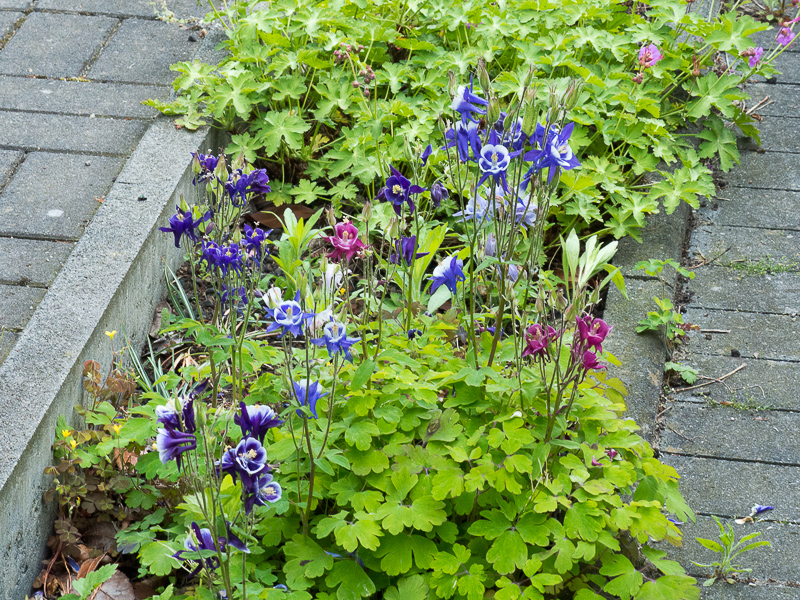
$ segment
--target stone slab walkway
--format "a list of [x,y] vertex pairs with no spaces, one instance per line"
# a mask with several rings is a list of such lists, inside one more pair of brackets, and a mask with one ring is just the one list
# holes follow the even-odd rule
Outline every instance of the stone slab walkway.
[[[700,329],[690,333],[688,343],[673,360],[693,366],[705,377],[720,377],[744,365],[742,369],[722,382],[674,395],[663,408],[656,426],[661,459],[676,468],[682,477],[682,491],[697,514],[697,524],[683,524],[684,548],[670,551],[693,575],[705,580],[710,570],[693,566],[692,561],[710,563],[716,557],[694,541],[694,537],[719,538],[713,516],[733,525],[738,538],[758,530],[773,545],[741,556],[741,565],[752,569],[750,584],[717,584],[703,590],[703,597],[710,600],[732,599],[781,600],[800,597],[800,119],[797,108],[800,98],[800,53],[796,47],[780,56],[777,65],[783,72],[774,84],[758,83],[748,86],[754,102],[768,96],[773,102],[759,111],[762,148],[741,139],[742,164],[720,178],[717,196],[705,202],[693,214],[695,226],[689,240],[687,266],[695,266],[696,277],[686,285],[690,298],[684,319]],[[736,525],[732,519],[747,516],[754,504],[775,505],[775,510],[763,514],[756,524]]]
[[[172,22],[157,19],[156,6],[164,14],[164,1],[135,0],[0,0],[0,332],[0,363],[12,352],[15,342],[96,211],[129,156],[157,113],[140,103],[147,98],[168,98],[174,73],[168,67],[175,62],[189,59],[197,52],[200,37]],[[202,17],[207,9],[192,0],[166,0],[166,7],[178,21]]]

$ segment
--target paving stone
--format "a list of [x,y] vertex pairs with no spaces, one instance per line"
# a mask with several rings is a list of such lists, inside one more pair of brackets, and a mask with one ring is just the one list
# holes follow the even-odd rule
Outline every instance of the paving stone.
[[5,185],[19,162],[23,159],[24,153],[19,151],[0,150],[0,188]]
[[0,329],[8,328],[21,330],[29,320],[47,290],[40,288],[0,285]]
[[163,13],[163,5],[179,19],[194,17],[201,18],[209,11],[208,3],[204,0],[198,5],[197,0],[158,0],[154,2],[150,0],[116,0],[112,3],[107,0],[38,0],[36,9],[67,11],[97,13],[118,16],[129,16],[151,18]]
[[123,164],[123,159],[94,156],[42,153],[31,153],[19,168],[14,178],[0,196],[0,235],[17,235],[42,239],[73,240],[79,237],[99,206],[97,198],[103,196],[111,186],[112,178],[117,175]]
[[[776,46],[776,38],[778,34],[778,28],[772,27],[765,31],[759,32],[751,36],[756,46],[761,46],[767,51]],[[800,52],[800,40],[797,40],[788,47],[784,52],[786,53],[791,52],[793,53]]]
[[18,334],[7,330],[5,331],[0,330],[0,365],[5,360],[18,338]]
[[[680,260],[689,212],[689,205],[682,203],[671,215],[667,215],[663,208],[656,214],[647,215],[647,225],[641,233],[642,242],[638,242],[629,236],[620,240],[618,249],[613,261],[615,266],[619,267],[624,276],[634,275],[647,277],[643,271],[635,269],[635,265],[642,260],[648,258]],[[674,285],[674,281],[669,282]]]
[[[776,83],[781,84],[800,84],[800,53],[795,51],[791,52],[785,52],[778,57],[772,64],[780,73],[774,76]],[[756,82],[761,82],[765,81],[765,77],[757,76],[752,79]],[[799,40],[792,45],[797,47]],[[765,52],[767,48],[765,45]]]
[[0,8],[5,9],[20,9],[25,10],[31,7],[33,0],[0,0]]
[[146,122],[138,120],[128,120],[109,118],[96,118],[41,114],[30,114],[0,111],[0,146],[31,150],[72,151],[121,155],[125,155],[132,151],[147,126]]
[[[758,125],[761,138],[761,146],[759,147],[755,140],[737,132],[738,144],[740,151],[755,151],[760,150],[771,152],[781,152],[800,153],[800,121],[796,112],[792,117],[778,116],[764,116],[762,121]],[[800,62],[800,54],[797,59]]]
[[35,79],[12,77],[0,77],[0,109],[52,112],[68,114],[143,118],[156,116],[158,111],[141,103],[145,100],[151,98],[166,100],[170,92],[169,88],[157,86]]
[[12,285],[16,284],[21,285],[31,284],[47,286],[53,281],[75,245],[70,243],[0,237],[0,282]]
[[759,101],[769,97],[768,103],[756,109],[755,114],[762,116],[797,117],[796,107],[797,99],[800,91],[796,85],[754,83],[746,86],[744,90],[750,94],[751,99],[748,103],[749,107],[755,106]]
[[762,461],[796,466],[800,465],[800,413],[784,411],[766,411],[744,410],[731,406],[700,405],[696,403],[672,402],[663,417],[664,429],[661,434],[660,449],[671,453],[720,458]]
[[752,189],[729,186],[714,198],[702,204],[698,214],[704,222],[719,225],[776,229],[791,229],[800,230],[800,216],[796,208],[800,205],[800,193],[781,190]]
[[680,490],[689,505],[695,512],[737,518],[749,515],[753,505],[758,504],[775,506],[774,510],[764,514],[769,521],[800,522],[800,471],[793,466],[683,456],[666,453],[662,450],[660,460],[676,469],[680,476]]
[[800,321],[787,315],[779,315],[692,308],[688,308],[684,315],[685,322],[697,325],[702,329],[725,330],[731,333],[702,333],[692,330],[688,334],[689,341],[685,349],[687,353],[730,356],[732,352],[739,352],[742,357],[775,360],[800,361]]
[[796,191],[800,191],[800,156],[796,154],[770,152],[768,156],[760,153],[746,151],[741,153],[740,165],[728,173],[721,174],[720,178],[723,184],[720,192],[723,196],[727,185],[731,186]]
[[800,594],[800,590],[796,587],[768,583],[759,585],[753,584],[738,583],[733,585],[725,583],[716,583],[715,585],[701,588],[701,600],[796,600]]
[[0,13],[0,39],[9,33],[17,22],[25,16],[22,12],[5,11]]
[[800,369],[796,363],[766,360],[737,358],[729,356],[704,356],[696,354],[688,354],[674,357],[675,361],[695,368],[701,374],[707,377],[720,377],[731,372],[742,364],[747,364],[745,368],[725,379],[724,383],[714,383],[701,388],[684,392],[677,391],[674,396],[681,401],[703,403],[733,402],[743,406],[786,409],[800,412],[800,396],[797,392],[800,388]]
[[59,14],[31,13],[20,28],[0,52],[0,73],[7,74],[33,75],[53,77],[79,77],[84,67],[101,47],[110,32],[119,22],[115,19],[105,17]]
[[[105,47],[96,61],[89,70],[88,77],[94,79],[128,82],[170,84],[177,74],[168,68],[172,64],[190,59],[197,48],[197,44],[188,42],[189,32],[179,29],[178,24],[136,19],[129,19],[124,22]],[[152,48],[158,48],[160,52],[152,52]]]
[[744,268],[753,263],[761,263],[764,267],[775,262],[774,270],[782,270],[791,266],[800,261],[800,233],[792,231],[739,227],[717,226],[699,226],[693,233],[688,251],[690,257],[700,260],[703,256],[708,260],[718,257],[713,264],[725,266],[733,265],[745,272],[754,270]]
[[[729,521],[723,521],[723,526],[730,522],[738,539],[750,533],[761,532],[759,539],[769,541],[771,546],[757,548],[738,556],[734,562],[744,568],[750,568],[753,572],[742,575],[745,579],[752,578],[762,582],[770,580],[787,584],[796,584],[800,579],[797,556],[800,551],[800,526],[795,524],[773,523],[763,523],[741,526]],[[692,561],[707,564],[717,559],[718,555],[700,545],[694,538],[698,537],[715,540],[719,540],[719,529],[712,517],[698,516],[696,524],[688,523],[680,527],[684,535],[684,548],[677,549],[664,542],[654,545],[656,548],[667,551],[668,557],[678,560],[691,575],[697,577],[701,582],[710,576],[714,569],[695,566]],[[714,587],[719,586],[721,590],[727,589],[728,584],[715,582]],[[800,590],[795,589],[795,596],[788,596],[794,598],[800,597]],[[731,596],[715,596],[729,600]],[[772,600],[772,596],[760,596]]]
[[735,266],[740,265],[741,269],[707,266],[695,270],[695,279],[688,282],[685,287],[692,299],[686,305],[693,307],[744,310],[783,314],[796,316],[800,311],[800,260],[790,267],[793,272],[758,275],[748,273],[747,269],[761,268],[772,263],[731,263]]

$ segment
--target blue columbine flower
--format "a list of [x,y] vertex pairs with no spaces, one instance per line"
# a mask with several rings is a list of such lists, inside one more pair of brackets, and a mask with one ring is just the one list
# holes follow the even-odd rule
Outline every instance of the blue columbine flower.
[[752,507],[751,511],[751,515],[754,516],[766,511],[774,510],[775,506],[759,505],[757,504]]
[[454,217],[462,216],[466,220],[472,220],[477,219],[480,226],[486,220],[491,220],[491,211],[488,200],[475,193],[467,203],[463,211],[459,211],[453,214]]
[[453,128],[449,129],[445,132],[445,138],[447,142],[441,149],[444,149],[456,147],[459,159],[463,162],[471,161],[470,150],[472,150],[473,156],[478,157],[481,147],[481,142],[478,130],[479,123],[471,121],[467,123],[457,122]]
[[285,300],[279,303],[277,307],[266,311],[275,320],[266,330],[267,333],[283,328],[279,338],[284,336],[286,333],[290,333],[294,336],[298,336],[302,335],[302,329],[304,322],[308,319],[313,317],[314,313],[304,313],[299,303],[301,296],[298,290],[293,300]]
[[520,186],[520,188],[516,202],[515,217],[516,222],[524,224],[526,227],[530,227],[534,225],[537,219],[538,207],[529,197],[529,195]]
[[256,438],[262,445],[266,434],[269,429],[282,425],[284,421],[280,419],[273,409],[268,406],[258,404],[248,406],[242,401],[240,404],[240,414],[235,415],[234,420],[235,424],[241,427],[243,436]]
[[180,241],[182,236],[186,235],[192,242],[197,243],[199,240],[198,232],[200,224],[210,219],[212,215],[210,209],[200,218],[195,221],[191,207],[188,211],[182,211],[176,205],[176,214],[169,218],[169,227],[159,227],[160,232],[173,233],[175,238],[175,247],[180,249]]
[[326,323],[323,329],[323,337],[311,340],[311,342],[318,346],[325,345],[330,357],[340,353],[344,354],[346,360],[352,362],[353,358],[350,351],[351,346],[361,340],[361,338],[347,336],[345,326],[341,323],[331,318],[330,322]]
[[385,199],[391,202],[398,217],[401,213],[401,208],[404,203],[408,204],[411,214],[416,209],[411,195],[424,192],[426,189],[416,185],[411,185],[411,181],[390,165],[391,176],[386,180],[385,187],[381,189],[377,197],[381,199]]
[[389,262],[393,264],[403,264],[410,267],[415,259],[425,256],[430,253],[426,252],[422,253],[416,253],[416,236],[412,236],[408,237],[404,237],[395,241],[395,253],[390,255]]
[[232,270],[240,274],[245,257],[238,244],[234,242],[227,246],[220,246],[212,241],[207,242],[203,242],[201,260],[206,262],[208,269],[218,269],[223,277],[227,276],[228,272]]
[[453,254],[436,267],[431,278],[432,282],[431,295],[443,284],[448,288],[453,296],[456,296],[458,281],[465,281],[466,278],[463,272],[463,262],[458,258],[457,254]]
[[581,165],[572,151],[569,143],[574,127],[574,123],[568,123],[561,132],[556,132],[552,129],[544,143],[543,150],[533,150],[525,154],[524,160],[535,162],[525,177],[525,185],[534,171],[549,168],[548,183],[550,183],[555,175],[560,170],[570,170]]
[[[214,570],[220,567],[220,562],[216,555],[217,546],[209,529],[205,528],[201,529],[196,522],[192,522],[192,530],[194,534],[187,537],[184,543],[184,549],[175,553],[173,557],[179,560],[197,560],[197,567],[189,575],[189,579],[198,574],[203,566],[210,570]],[[189,553],[199,553],[202,551],[213,551],[215,554],[205,558],[201,557],[198,559],[189,559],[183,558],[183,555]],[[219,537],[219,551],[223,553],[228,541],[223,537]]]
[[425,148],[420,157],[421,165],[424,166],[426,165],[428,159],[432,153],[433,149],[431,144],[427,144],[429,145]]
[[438,208],[443,200],[449,197],[449,191],[439,180],[435,180],[430,189],[430,195],[433,202],[434,206]]
[[244,228],[245,234],[243,244],[248,256],[254,256],[259,263],[262,259],[262,249],[264,249],[267,256],[269,253],[264,247],[267,241],[267,237],[272,231],[271,229],[265,232],[265,231],[259,228],[254,229],[245,223]]
[[193,185],[196,185],[198,181],[202,182],[211,179],[218,164],[219,158],[212,155],[205,155],[197,152],[193,153],[198,168],[195,170],[196,176],[193,180]]
[[486,110],[479,108],[488,106],[488,101],[473,93],[472,84],[469,87],[465,85],[459,86],[456,93],[451,102],[451,109],[460,113],[462,122],[466,123],[470,120],[476,121],[474,114],[486,115]]
[[225,184],[225,188],[229,195],[233,205],[237,207],[243,206],[247,203],[249,194],[258,193],[265,194],[271,192],[271,187],[268,185],[269,179],[265,169],[255,170],[245,175],[241,169],[237,169],[230,175],[228,180]]
[[281,486],[275,482],[271,473],[266,473],[245,483],[243,482],[243,486],[245,493],[244,505],[246,514],[250,514],[255,505],[262,506],[276,502],[281,498],[282,494]]
[[157,429],[156,446],[162,464],[166,464],[169,460],[176,460],[179,470],[181,467],[181,454],[196,448],[197,444],[196,436],[176,429],[166,428]]
[[495,184],[500,184],[505,192],[509,193],[506,174],[512,158],[518,156],[521,152],[511,152],[503,145],[499,142],[496,131],[492,129],[489,136],[489,143],[482,147],[478,161],[479,166],[483,174],[477,184],[479,186],[485,182],[490,176],[493,177]]
[[[328,395],[328,393],[321,393],[318,381],[310,382],[306,378],[293,383],[294,393],[298,401],[301,406],[307,406],[310,410],[314,419],[318,418],[316,410],[316,406],[319,399]],[[298,416],[305,418],[305,415],[301,409],[296,409]]]

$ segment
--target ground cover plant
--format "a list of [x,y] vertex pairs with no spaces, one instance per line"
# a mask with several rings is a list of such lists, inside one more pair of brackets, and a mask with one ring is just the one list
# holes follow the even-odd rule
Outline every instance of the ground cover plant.
[[[434,152],[433,143],[415,151],[408,178],[388,164],[389,177],[359,214],[347,219],[322,209],[306,221],[285,210],[280,239],[270,244],[268,232],[238,225],[251,198],[270,191],[269,175],[239,159],[197,154],[194,164],[197,204],[182,203],[163,230],[186,252],[195,285],[210,285],[214,302],[209,314],[195,288],[185,295],[180,315],[165,318],[163,331],[194,342],[194,349],[175,367],[154,380],[141,371],[142,403],[117,402],[115,379],[103,385],[89,364],[89,389],[101,399],[84,413],[96,434],[85,435],[62,424],[56,447],[65,469],[56,468],[59,496],[79,487],[81,477],[118,459],[125,462],[108,497],[140,512],[116,534],[116,552],[137,554],[139,578],[147,578],[160,598],[460,598],[697,599],[698,589],[682,567],[648,545],[651,540],[680,544],[680,532],[670,518],[694,519],[679,492],[675,469],[659,462],[631,420],[624,419],[624,387],[605,373],[603,343],[612,327],[590,313],[605,285],[625,286],[618,269],[609,264],[617,245],[590,237],[582,244],[574,230],[559,239],[559,265],[542,264],[546,216],[561,178],[583,167],[571,149],[571,111],[582,87],[576,83],[542,101],[524,87],[516,105],[500,105],[487,69],[479,63],[473,83],[454,82],[451,103],[460,132],[432,139],[447,165],[445,178],[423,187]],[[436,209],[450,195],[458,205],[456,228],[435,218]],[[85,516],[79,504],[62,502],[73,515]]]
[[[209,122],[219,123],[234,134],[228,150],[268,167],[272,180],[271,202],[356,204],[375,194],[387,176],[389,163],[407,174],[414,159],[407,143],[429,139],[438,129],[460,126],[451,119],[448,73],[463,81],[478,60],[485,60],[499,100],[513,104],[523,87],[545,103],[553,86],[561,95],[575,77],[585,84],[572,100],[573,150],[583,157],[581,171],[564,174],[548,215],[564,230],[575,228],[616,236],[637,235],[646,215],[662,208],[671,213],[683,201],[696,206],[698,196],[714,192],[707,160],[716,158],[725,172],[739,159],[734,129],[757,139],[757,128],[740,102],[748,97],[738,86],[753,75],[773,73],[769,63],[794,37],[784,9],[773,14],[781,28],[772,49],[755,47],[749,36],[767,26],[738,11],[741,1],[719,15],[712,1],[656,0],[650,2],[510,0],[489,3],[428,1],[388,2],[287,0],[268,4],[254,0],[238,0],[213,6],[212,16],[225,28],[227,57],[217,65],[188,62],[175,64],[177,98],[171,102],[151,101],[162,111],[180,116],[178,122],[190,129]],[[447,163],[435,157],[423,186],[443,176]],[[663,177],[657,184],[645,174],[658,171]],[[686,125],[698,126],[687,134]]]

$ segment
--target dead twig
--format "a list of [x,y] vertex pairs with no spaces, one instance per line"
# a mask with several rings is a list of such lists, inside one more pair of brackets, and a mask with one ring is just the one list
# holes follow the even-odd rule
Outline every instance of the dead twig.
[[711,329],[700,329],[700,333],[717,333],[722,334],[731,332],[731,330]]
[[700,384],[684,388],[680,388],[675,391],[682,392],[703,387],[710,385],[714,383],[723,383],[723,380],[731,376],[746,367],[746,363],[744,363],[738,367],[730,372],[718,378],[713,379],[707,382]]

